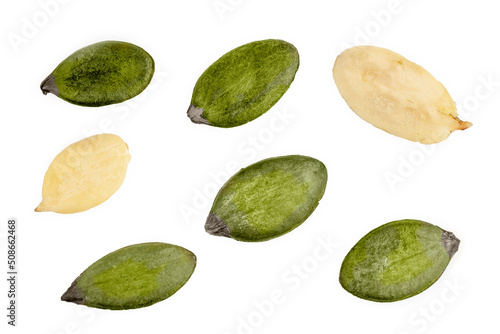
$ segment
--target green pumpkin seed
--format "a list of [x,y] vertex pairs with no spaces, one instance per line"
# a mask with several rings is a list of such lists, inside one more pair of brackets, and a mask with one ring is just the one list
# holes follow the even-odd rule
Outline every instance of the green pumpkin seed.
[[118,310],[138,308],[148,306],[172,296],[177,291],[188,281],[193,272],[196,265],[196,258],[194,254],[182,247],[164,243],[155,242],[132,245],[122,248],[103,257],[91,265],[77,278],[63,295],[61,300],[97,308]]
[[188,115],[193,122],[225,128],[238,126],[254,120],[269,110],[283,95],[288,89],[294,78],[299,66],[299,57],[297,49],[291,44],[281,40],[270,39],[246,44],[231,51],[222,56],[205,71],[198,80],[194,89]]
[[151,56],[141,48],[130,43],[113,41],[105,41],[90,45],[76,51],[57,66],[55,70],[41,83],[41,89],[44,94],[52,93],[60,98],[76,105],[96,107],[123,102],[139,94],[147,87],[151,80],[154,72],[154,62]]
[[242,169],[228,180],[220,190],[215,199],[205,226],[207,232],[214,235],[229,237],[237,240],[252,242],[268,240],[282,235],[292,230],[304,222],[315,209],[324,193],[327,181],[327,170],[323,163],[311,157],[293,155],[266,159]]
[[344,289],[354,295],[363,299],[380,302],[393,302],[411,297],[427,289],[439,278],[446,268],[451,258],[458,249],[460,241],[453,233],[444,230],[434,225],[418,220],[400,220],[388,223],[373,230],[366,235],[352,248],[343,261],[340,273],[340,282]]

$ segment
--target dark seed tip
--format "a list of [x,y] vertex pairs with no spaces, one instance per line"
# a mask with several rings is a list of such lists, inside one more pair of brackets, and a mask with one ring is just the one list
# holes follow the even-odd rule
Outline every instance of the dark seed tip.
[[59,95],[59,90],[56,84],[54,75],[50,74],[46,79],[42,81],[40,87],[44,95],[46,95],[49,93],[51,93],[57,96]]
[[77,280],[75,280],[65,293],[61,296],[61,300],[63,301],[70,302],[81,305],[85,305],[85,301],[81,293],[80,289],[78,289],[77,284]]
[[209,213],[209,214],[206,221],[205,228],[206,232],[212,235],[219,236],[227,237],[231,238],[231,233],[227,225],[217,214],[213,213]]
[[193,123],[210,125],[210,123],[206,119],[202,117],[202,115],[204,111],[202,108],[198,108],[191,104],[188,109],[187,114]]
[[454,254],[458,251],[460,240],[451,232],[443,230],[442,239],[441,237],[441,242],[443,246],[447,252],[450,258],[451,259]]

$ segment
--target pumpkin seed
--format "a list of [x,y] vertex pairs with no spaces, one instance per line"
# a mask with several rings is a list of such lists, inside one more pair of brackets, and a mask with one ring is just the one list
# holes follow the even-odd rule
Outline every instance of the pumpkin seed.
[[421,221],[408,219],[390,222],[375,229],[366,235],[352,248],[343,261],[340,273],[340,282],[344,289],[360,298],[380,302],[392,302],[408,298],[420,293],[430,287],[442,274],[446,268],[452,256],[457,252],[460,241],[453,233],[444,230],[434,225]]
[[463,130],[471,126],[471,123],[462,121],[458,118],[456,105],[443,85],[422,67],[389,50],[372,46],[358,46],[346,50],[337,57],[333,70],[333,77],[342,96],[350,107],[358,116],[375,126],[389,133],[409,140],[427,144],[437,143],[445,139],[455,130]]
[[151,56],[141,48],[130,43],[113,41],[105,41],[90,45],[76,51],[57,66],[55,70],[41,83],[41,89],[44,94],[51,93],[71,103],[78,105],[95,107],[123,102],[139,94],[147,87],[151,80],[154,72],[154,62]]
[[59,213],[74,213],[87,210],[104,202],[119,189],[125,178],[127,167],[130,160],[130,156],[127,145],[119,136],[110,134],[100,134],[82,140],[67,147],[57,155],[49,167],[45,175],[42,191],[42,202],[34,211],[51,211]]
[[315,209],[324,193],[327,181],[327,170],[323,163],[313,158],[299,155],[292,155],[266,159],[242,169],[228,180],[219,191],[208,216],[205,227],[207,232],[214,235],[229,237],[242,241],[265,241],[282,235],[289,232],[304,222]]
[[294,79],[299,63],[299,57],[297,49],[291,44],[281,40],[269,39],[245,44],[225,54],[209,67],[199,78],[194,89],[190,106],[187,113],[193,122],[225,128],[238,126],[254,120],[269,110],[286,92]]
[[91,265],[75,280],[67,291],[62,295],[61,300],[91,307],[117,310],[138,308],[148,306],[168,298],[181,288],[190,278],[196,266],[196,256],[190,251],[179,246],[157,242],[126,246],[103,257]]

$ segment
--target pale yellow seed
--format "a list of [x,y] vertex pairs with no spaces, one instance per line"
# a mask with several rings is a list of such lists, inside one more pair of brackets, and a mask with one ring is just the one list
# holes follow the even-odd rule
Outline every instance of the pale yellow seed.
[[130,156],[127,145],[119,136],[110,134],[101,134],[84,139],[69,146],[57,155],[49,167],[45,175],[42,191],[42,203],[34,210],[38,212],[51,211],[59,213],[73,213],[85,211],[104,202],[119,189],[125,178]]
[[472,124],[458,119],[456,105],[443,85],[422,67],[387,49],[370,46],[358,46],[346,50],[337,57],[333,70],[333,77],[342,96],[353,111],[363,119],[376,127],[394,135],[413,141],[429,144],[440,142],[448,137],[452,131],[469,128]]

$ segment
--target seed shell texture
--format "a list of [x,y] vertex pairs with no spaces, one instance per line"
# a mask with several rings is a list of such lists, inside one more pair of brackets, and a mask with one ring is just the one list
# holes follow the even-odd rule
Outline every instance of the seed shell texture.
[[51,93],[69,102],[77,105],[95,107],[119,103],[129,99],[141,93],[149,84],[154,73],[154,62],[151,56],[141,48],[130,43],[115,41],[105,41],[90,45],[76,51],[58,65],[54,71],[41,83],[41,89],[44,94]]
[[418,294],[430,287],[442,274],[446,268],[452,256],[457,252],[460,241],[453,233],[444,230],[434,225],[422,221],[409,219],[390,222],[373,230],[366,235],[352,248],[343,261],[340,272],[340,282],[343,288],[353,295],[363,299],[379,302],[393,302],[408,298]]
[[234,175],[225,183],[216,196],[205,225],[205,230],[212,235],[229,237],[240,241],[255,242],[268,240],[285,234],[299,226],[314,211],[325,191],[327,180],[327,170],[324,164],[318,160],[310,157],[294,155],[266,159],[242,169]]
[[340,93],[349,106],[358,116],[375,126],[389,133],[409,140],[427,144],[438,143],[445,139],[455,130],[463,130],[471,126],[471,123],[462,121],[458,118],[456,105],[445,87],[423,68],[400,55],[387,49],[371,46],[357,46],[344,51],[337,57],[333,70],[333,77]]
[[101,258],[85,270],[72,284],[66,292],[62,295],[61,300],[96,308],[117,310],[132,309],[148,306],[168,298],[176,292],[189,280],[196,266],[196,256],[190,251],[179,246],[158,242],[129,245]]
[[42,203],[34,210],[38,212],[51,211],[58,213],[73,213],[85,211],[104,202],[119,189],[125,178],[130,156],[127,144],[118,135],[108,134],[101,134],[86,138],[67,147],[56,156],[46,172],[42,189]]
[[294,79],[299,66],[299,55],[297,49],[291,44],[285,41],[273,39],[252,42],[239,47],[225,54],[209,67],[200,77],[195,85],[190,106],[187,113],[189,118],[195,123],[205,124],[225,128],[239,126],[255,119],[269,110],[286,92]]

